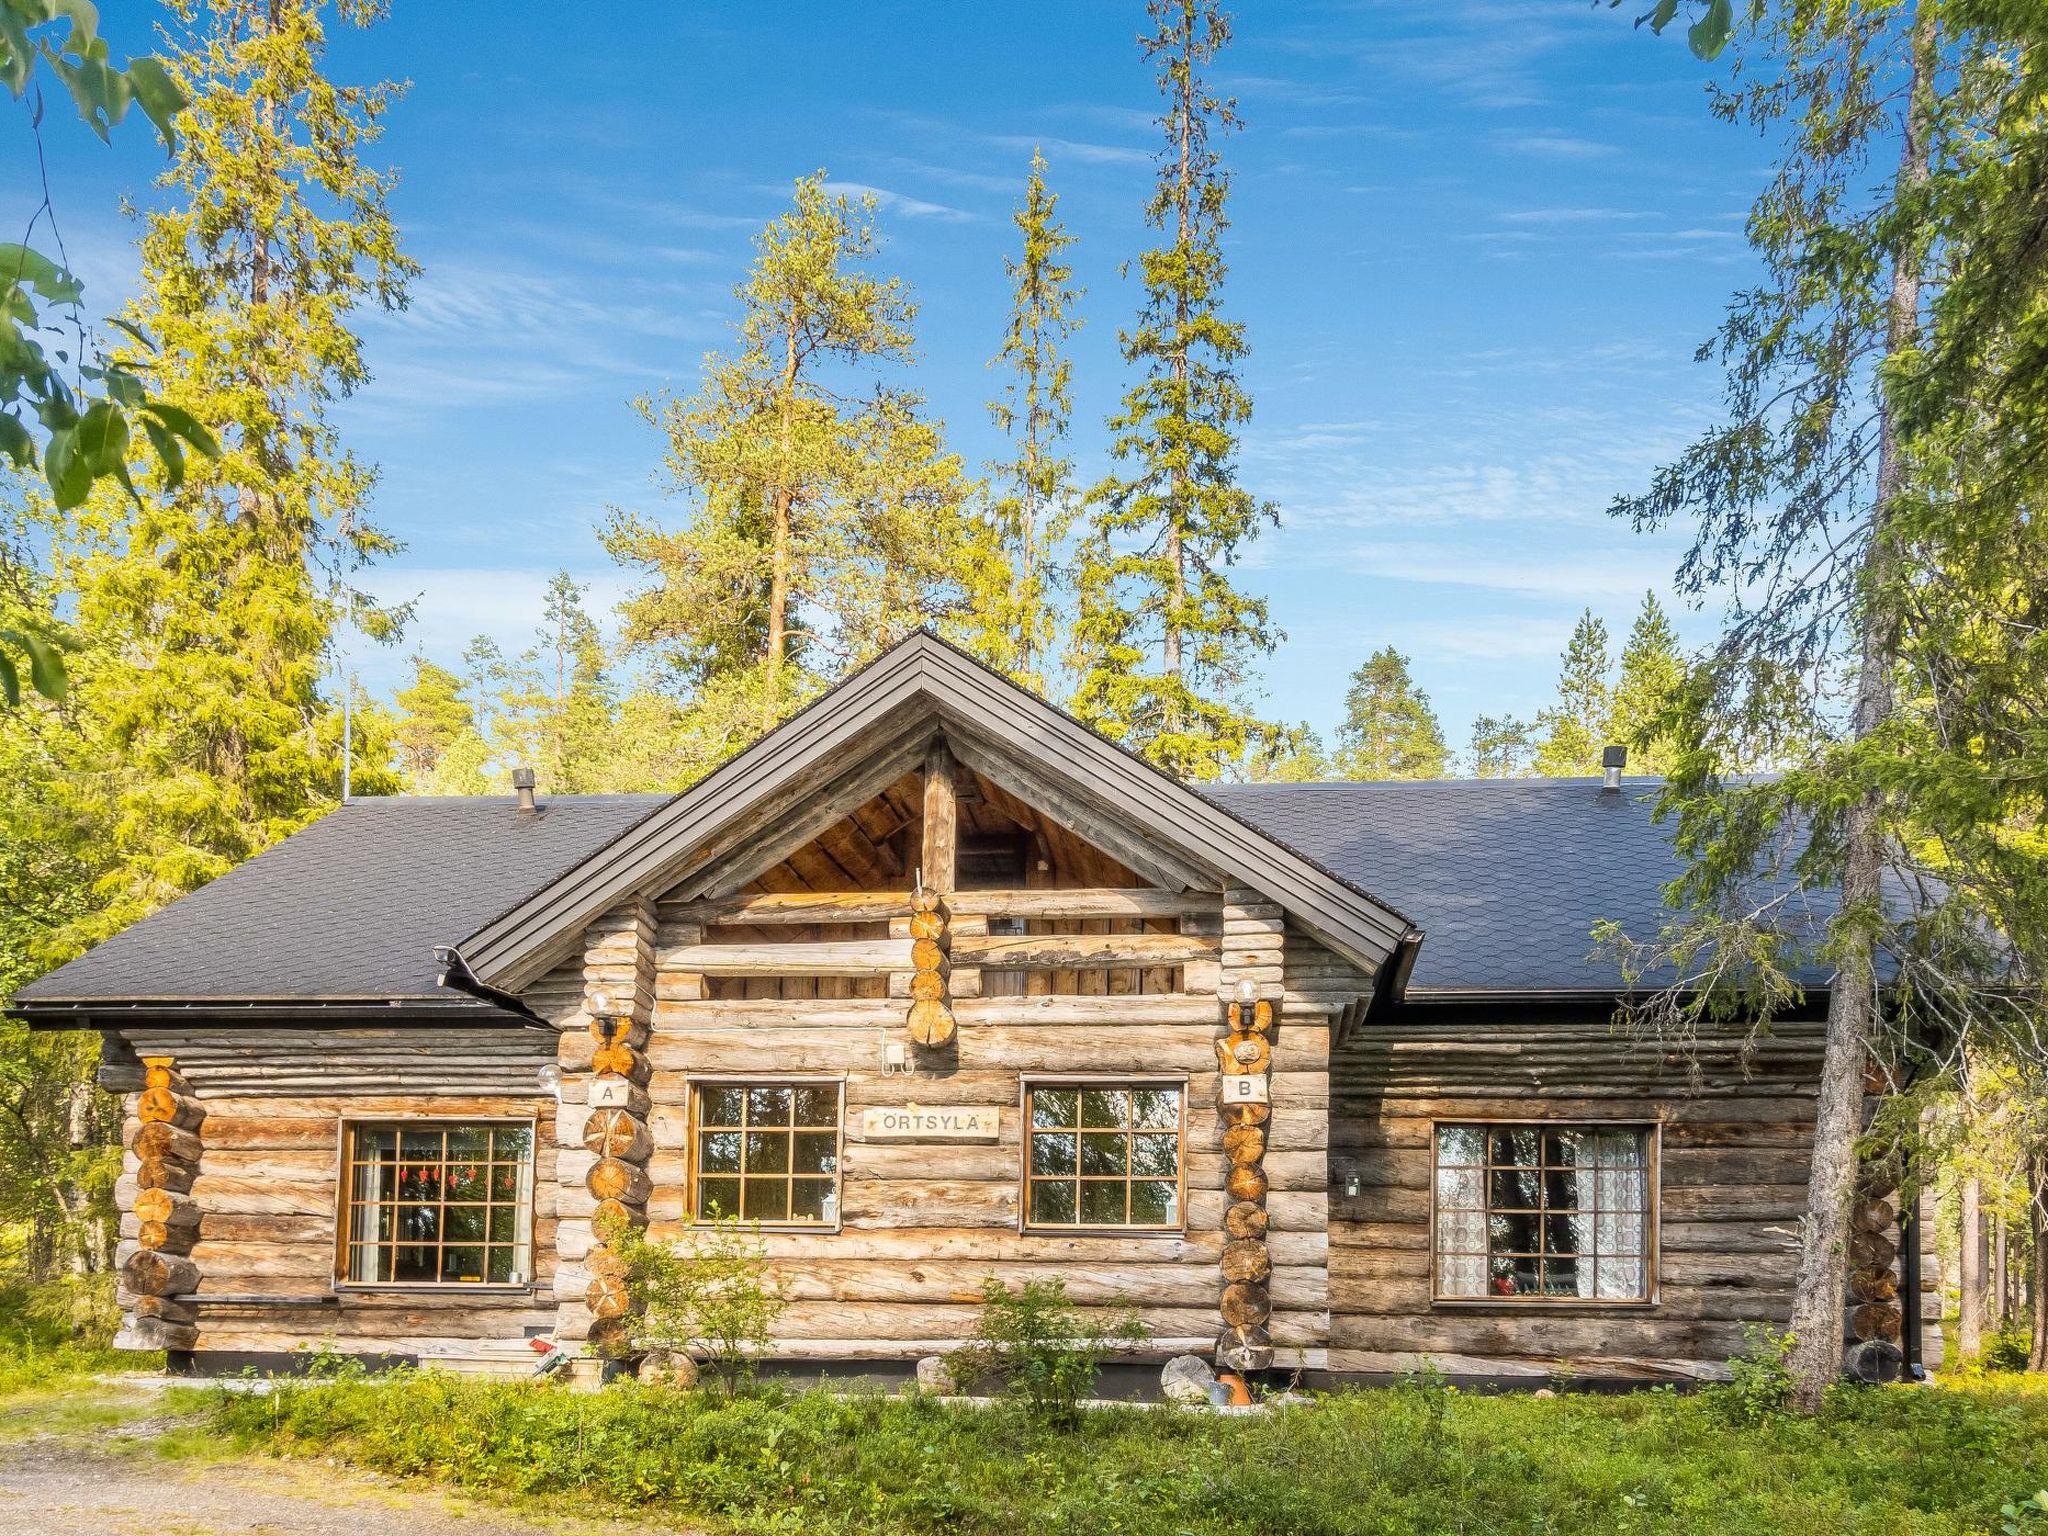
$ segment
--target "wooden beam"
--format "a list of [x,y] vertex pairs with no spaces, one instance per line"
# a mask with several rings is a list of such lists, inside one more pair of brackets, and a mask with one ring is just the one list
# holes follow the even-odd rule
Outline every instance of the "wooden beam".
[[907,888],[901,891],[821,892],[801,891],[662,904],[659,912],[664,921],[757,926],[884,921],[909,915],[912,896]]
[[[1074,888],[1066,889],[1006,889],[958,891],[947,900],[952,915],[1026,919],[1163,918],[1219,913],[1221,897],[1214,893],[1179,892],[1150,888]],[[882,921],[908,916],[912,893],[905,891],[816,892],[801,891],[662,903],[659,914],[664,922],[761,926]]]
[[1150,888],[1114,889],[1102,888],[977,890],[957,892],[947,903],[953,913],[1000,918],[1061,919],[1145,917],[1171,917],[1220,912],[1220,896],[1215,893],[1181,892]]
[[1200,936],[1150,932],[1126,934],[1043,934],[1037,935],[955,936],[951,952],[954,963],[1000,970],[1167,966],[1217,955],[1217,940]]
[[923,827],[920,860],[922,879],[926,887],[949,895],[957,885],[958,828],[957,787],[954,760],[942,736],[932,742],[925,759],[923,783]]
[[794,977],[883,975],[911,967],[911,944],[908,940],[878,939],[842,941],[739,944],[708,943],[665,946],[657,953],[660,970],[730,977]]

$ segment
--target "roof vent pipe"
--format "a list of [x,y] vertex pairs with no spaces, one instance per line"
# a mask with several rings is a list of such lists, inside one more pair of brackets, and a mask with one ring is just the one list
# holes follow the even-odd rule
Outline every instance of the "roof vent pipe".
[[511,782],[517,798],[517,810],[522,816],[536,813],[535,785],[536,781],[535,771],[529,767],[514,767],[511,773]]
[[1618,793],[1622,786],[1622,777],[1627,759],[1627,749],[1625,745],[1614,744],[1605,747],[1602,754],[1603,778],[1602,793]]

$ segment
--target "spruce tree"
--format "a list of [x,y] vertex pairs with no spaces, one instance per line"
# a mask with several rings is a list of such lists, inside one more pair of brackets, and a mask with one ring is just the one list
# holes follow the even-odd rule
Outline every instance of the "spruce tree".
[[583,605],[585,590],[565,570],[551,577],[535,642],[508,671],[499,710],[500,749],[535,769],[538,788],[550,793],[588,793],[612,787],[616,702],[601,634]]
[[[110,636],[73,675],[102,772],[79,785],[115,862],[100,886],[105,903],[72,931],[78,944],[103,937],[251,855],[337,801],[340,731],[320,682],[334,627],[350,612],[374,633],[387,633],[393,619],[348,586],[353,571],[392,546],[365,518],[375,475],[340,443],[329,409],[368,378],[352,320],[359,309],[402,305],[413,264],[402,255],[387,203],[392,177],[364,163],[395,87],[338,85],[324,77],[324,7],[313,0],[183,0],[166,62],[189,102],[176,155],[162,179],[167,204],[143,219],[141,291],[126,318],[160,343],[159,393],[219,430],[220,457],[191,459],[177,492],[97,500],[61,535],[60,572],[76,592],[80,626]],[[356,763],[359,792],[389,784],[381,761]],[[367,25],[382,8],[359,1],[338,8],[344,20]]]
[[1073,464],[1063,447],[1070,428],[1072,364],[1065,347],[1081,323],[1074,311],[1081,295],[1065,252],[1076,240],[1057,219],[1058,195],[1047,190],[1045,156],[1034,150],[1022,203],[1011,216],[1023,239],[1019,256],[1004,263],[1014,286],[1010,318],[996,364],[1010,375],[999,398],[990,405],[993,422],[1012,442],[1011,457],[991,467],[990,550],[973,579],[969,610],[975,620],[967,642],[979,656],[1027,687],[1043,693],[1056,627],[1053,593],[1059,582],[1058,550],[1074,518]]
[[438,769],[458,740],[476,731],[476,714],[464,694],[463,678],[423,656],[414,655],[412,682],[395,693],[393,701],[399,715],[394,729],[395,763],[413,793],[427,792]]
[[1413,685],[1408,660],[1390,645],[1368,657],[1351,675],[1344,719],[1338,734],[1335,766],[1340,776],[1354,780],[1430,779],[1444,776],[1450,758],[1444,735],[1426,694]]
[[1612,710],[1610,687],[1611,661],[1607,626],[1588,609],[1579,618],[1562,658],[1555,703],[1537,716],[1543,735],[1533,760],[1536,774],[1551,777],[1599,774]]
[[1319,734],[1304,722],[1265,733],[1257,740],[1236,770],[1235,777],[1244,782],[1320,782],[1339,777]]
[[1276,643],[1265,602],[1237,589],[1228,569],[1276,511],[1237,484],[1238,433],[1251,415],[1251,402],[1237,371],[1248,349],[1242,324],[1224,316],[1220,294],[1226,270],[1221,245],[1230,180],[1212,140],[1239,125],[1234,102],[1211,92],[1210,68],[1230,37],[1230,22],[1214,0],[1148,0],[1154,29],[1141,40],[1166,99],[1164,151],[1146,220],[1167,239],[1140,258],[1146,296],[1136,323],[1121,334],[1122,355],[1141,372],[1110,424],[1116,468],[1089,493],[1085,537],[1076,555],[1075,714],[1182,778],[1211,779],[1268,728],[1242,701],[1254,661]]
[[743,308],[733,350],[706,358],[704,383],[692,397],[642,399],[635,406],[667,439],[664,465],[672,490],[694,503],[686,522],[670,530],[636,514],[615,514],[603,536],[613,557],[653,578],[623,605],[627,642],[651,656],[667,687],[709,715],[702,736],[721,743],[756,733],[796,707],[845,666],[864,659],[918,624],[939,622],[961,606],[959,572],[972,538],[963,507],[972,487],[916,394],[877,377],[861,395],[849,381],[911,362],[915,308],[900,279],[876,277],[868,268],[879,246],[872,195],[855,202],[828,192],[822,172],[798,180],[792,207],[757,237],[754,267],[735,291]]
[[1685,679],[1685,663],[1674,627],[1653,592],[1647,593],[1622,652],[1618,677],[1612,693],[1607,740],[1629,747],[1629,766],[1636,772],[1661,775],[1671,770],[1677,753],[1666,715],[1678,699]]
[[1471,730],[1469,750],[1474,776],[1481,778],[1511,778],[1528,776],[1533,770],[1533,762],[1537,748],[1533,730],[1529,723],[1514,716],[1495,717],[1481,715],[1474,720]]

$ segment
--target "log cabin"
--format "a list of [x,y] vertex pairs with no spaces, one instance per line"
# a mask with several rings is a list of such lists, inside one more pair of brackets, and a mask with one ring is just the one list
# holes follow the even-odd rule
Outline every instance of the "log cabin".
[[[1456,1379],[1653,1381],[1713,1378],[1755,1325],[1787,1317],[1817,1082],[1823,976],[1802,1009],[1757,1032],[1736,1024],[1674,1048],[1616,1031],[1622,977],[1590,937],[1602,918],[1654,935],[1676,861],[1643,779],[1193,786],[1176,781],[924,632],[909,638],[679,795],[536,796],[525,773],[510,798],[360,798],[16,994],[11,1011],[36,1026],[101,1031],[103,1085],[126,1096],[120,1259],[124,1342],[199,1369],[278,1364],[311,1345],[382,1361],[473,1362],[521,1355],[536,1337],[585,1353],[630,1345],[632,1309],[610,1236],[628,1222],[681,1245],[713,1214],[752,1225],[787,1296],[772,1354],[788,1370],[898,1372],[970,1335],[983,1282],[1058,1277],[1079,1304],[1133,1306],[1149,1334],[1139,1360],[1183,1354],[1320,1381],[1384,1377],[1429,1362]],[[1936,1358],[1911,1211],[1877,1183],[1860,1191],[1846,1328],[1874,1374]]]

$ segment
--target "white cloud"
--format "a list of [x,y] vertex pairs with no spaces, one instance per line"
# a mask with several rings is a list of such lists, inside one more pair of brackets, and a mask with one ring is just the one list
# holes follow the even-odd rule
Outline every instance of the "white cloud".
[[859,182],[832,180],[825,185],[828,192],[854,199],[872,197],[883,209],[912,218],[925,218],[954,223],[974,221],[978,216],[965,210],[913,197],[893,190]]

